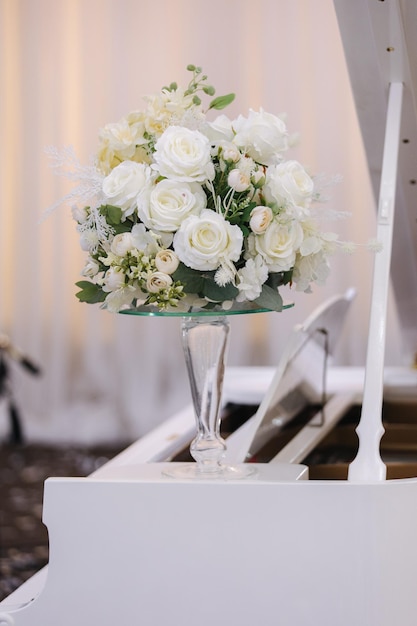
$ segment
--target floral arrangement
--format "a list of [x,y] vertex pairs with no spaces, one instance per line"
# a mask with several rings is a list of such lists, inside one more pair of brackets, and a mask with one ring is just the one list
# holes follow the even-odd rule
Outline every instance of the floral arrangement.
[[88,167],[80,166],[71,150],[53,154],[57,170],[78,181],[78,186],[64,200],[77,198],[78,204],[72,208],[82,248],[88,255],[82,274],[86,279],[77,283],[79,300],[89,303],[101,302],[103,307],[114,313],[127,308],[151,307],[161,311],[189,311],[197,309],[263,308],[280,312],[282,308],[281,285],[294,285],[297,290],[310,291],[312,283],[323,284],[329,272],[328,257],[339,244],[337,235],[319,230],[319,211],[312,206],[321,198],[316,183],[299,162],[284,159],[291,141],[284,120],[262,110],[231,120],[222,113],[210,122],[206,113],[222,109],[233,101],[235,94],[212,98],[205,110],[201,98],[212,97],[216,93],[199,66],[188,65],[192,76],[186,89],[172,83],[155,95],[147,97],[145,110],[132,112],[118,122],[104,127],[99,134],[99,147],[94,163]]

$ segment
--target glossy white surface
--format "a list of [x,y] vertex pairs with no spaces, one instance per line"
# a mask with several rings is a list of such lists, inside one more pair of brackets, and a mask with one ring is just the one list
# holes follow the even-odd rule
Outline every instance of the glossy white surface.
[[50,531],[51,557],[45,588],[38,598],[20,610],[9,610],[4,602],[0,609],[10,617],[14,626],[113,626],[117,624],[207,626],[253,625],[324,626],[415,626],[417,614],[415,583],[417,572],[417,542],[413,541],[417,520],[417,480],[390,481],[374,484],[361,484],[306,481],[291,482],[255,481],[228,483],[209,483],[139,480],[52,479],[46,484],[44,517]]

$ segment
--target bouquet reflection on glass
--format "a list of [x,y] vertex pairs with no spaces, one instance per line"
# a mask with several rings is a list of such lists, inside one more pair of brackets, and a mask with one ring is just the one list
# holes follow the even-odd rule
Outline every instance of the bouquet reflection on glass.
[[[118,122],[106,125],[100,132],[98,151],[92,166],[81,166],[71,149],[49,149],[55,171],[75,181],[75,188],[60,202],[70,203],[87,258],[77,296],[81,302],[95,303],[112,312],[182,316],[184,347],[199,431],[191,449],[197,462],[192,470],[197,475],[226,475],[221,460],[225,446],[218,434],[221,387],[229,326],[227,315],[246,312],[283,310],[281,287],[288,285],[307,293],[312,283],[323,284],[329,272],[328,257],[339,247],[350,248],[350,244],[342,244],[335,233],[320,230],[319,220],[333,213],[315,208],[321,196],[318,184],[298,161],[284,159],[291,142],[284,120],[261,109],[232,120],[222,113],[209,120],[209,113],[223,109],[233,101],[234,94],[212,98],[216,92],[198,66],[188,65],[192,77],[185,89],[172,82],[155,95],[145,97],[145,109],[132,112]],[[210,98],[206,109],[201,101]]]

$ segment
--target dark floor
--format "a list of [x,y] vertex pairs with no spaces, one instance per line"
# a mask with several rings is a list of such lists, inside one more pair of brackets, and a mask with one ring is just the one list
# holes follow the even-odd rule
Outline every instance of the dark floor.
[[80,447],[62,447],[39,445],[23,445],[15,446],[2,444],[0,448],[0,600],[7,596],[48,562],[48,538],[46,529],[41,520],[42,515],[43,485],[45,479],[52,476],[87,476],[124,448],[126,444],[116,446],[84,448]]
[[[0,601],[7,596],[46,564],[49,556],[47,531],[42,522],[43,483],[47,477],[71,476],[76,477],[89,475],[127,446],[129,442],[120,442],[116,445],[85,448],[81,447],[34,445],[8,445],[0,443]],[[254,413],[254,408],[229,405],[222,415],[223,433],[232,432]],[[175,460],[188,461],[192,460],[187,446]]]

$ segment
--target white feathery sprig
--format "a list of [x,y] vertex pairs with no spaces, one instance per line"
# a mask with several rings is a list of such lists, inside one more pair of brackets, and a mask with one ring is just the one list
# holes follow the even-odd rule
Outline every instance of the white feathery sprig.
[[44,150],[51,160],[51,167],[56,175],[78,182],[74,189],[46,210],[44,214],[44,218],[48,216],[55,210],[62,205],[77,202],[83,203],[84,205],[92,203],[94,199],[99,203],[102,192],[102,184],[104,177],[93,164],[86,166],[82,165],[75,154],[74,150],[72,146],[67,146],[60,150],[54,147],[49,147]]
[[313,176],[314,186],[315,191],[314,196],[314,202],[325,203],[329,200],[329,197],[323,193],[323,190],[332,187],[341,183],[344,178],[339,174],[331,176],[321,173]]
[[346,242],[340,242],[340,247],[341,251],[347,254],[352,254],[357,249],[357,245],[353,242],[349,241],[344,241]]
[[310,214],[313,217],[318,221],[322,220],[327,221],[336,221],[349,218],[352,214],[346,211],[339,211],[334,209],[322,208],[316,208],[312,206],[309,208]]
[[371,238],[368,242],[366,246],[369,251],[374,253],[378,253],[382,251],[383,250],[383,246],[382,242],[381,242],[375,238]]
[[359,248],[366,248],[373,253],[377,253],[381,252],[383,248],[383,244],[378,240],[374,238],[369,240],[366,244],[362,244],[356,243],[349,241],[339,241],[338,243],[341,251],[347,254],[351,254],[355,252]]
[[115,233],[114,228],[108,224],[104,216],[99,212],[98,207],[94,206],[90,208],[90,214],[85,222],[81,223],[77,227],[78,232],[84,232],[90,230],[95,232],[97,236],[97,246],[94,246],[93,252],[97,252],[98,243],[105,243],[109,240],[111,235]]

